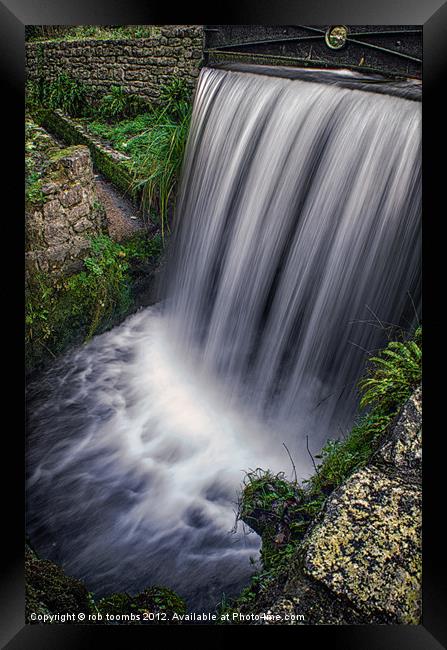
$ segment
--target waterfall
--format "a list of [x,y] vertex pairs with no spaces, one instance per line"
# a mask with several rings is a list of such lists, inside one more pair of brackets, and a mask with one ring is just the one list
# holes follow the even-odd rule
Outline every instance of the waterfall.
[[259,539],[242,531],[232,532],[236,497],[245,470],[261,467],[279,471],[288,469],[285,441],[302,478],[312,470],[305,440],[316,453],[323,442],[350,430],[358,404],[356,387],[368,354],[381,347],[396,328],[411,329],[420,310],[421,112],[419,102],[350,85],[318,83],[318,75],[302,80],[229,70],[203,68],[197,89],[161,303],[130,316],[123,324],[57,361],[29,392],[27,530],[37,550],[83,580],[97,594],[126,590],[134,592],[154,583],[176,588],[193,609],[209,609],[222,595],[237,592],[253,571],[248,558],[258,555]]

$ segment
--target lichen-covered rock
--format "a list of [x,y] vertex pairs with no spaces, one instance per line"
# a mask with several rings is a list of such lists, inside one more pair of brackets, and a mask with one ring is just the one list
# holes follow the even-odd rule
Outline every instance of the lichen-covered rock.
[[[311,523],[288,563],[283,563],[272,572],[264,561],[264,549],[261,555],[267,574],[261,575],[250,587],[248,595],[240,595],[235,611],[243,613],[264,612],[269,616],[249,624],[374,624],[381,623],[419,624],[421,612],[421,390],[419,386],[379,442],[367,466],[358,470],[329,496],[322,511]],[[276,521],[281,521],[282,513],[278,511],[278,504],[273,498],[268,510],[259,517],[259,508],[265,508],[266,496],[255,482],[250,493],[248,503],[244,492],[245,516],[260,520],[247,523],[261,534],[263,542],[271,522],[267,515],[276,509]],[[287,517],[288,527],[293,526],[293,518]],[[272,483],[270,492],[276,492]]]
[[371,462],[390,476],[400,477],[407,482],[420,484],[422,479],[422,390],[420,386],[408,401],[399,416],[390,436],[388,436],[373,458]]
[[421,489],[390,478],[375,468],[369,467],[356,473],[329,498],[323,517],[313,528],[305,544],[304,569],[306,574],[327,587],[336,594],[347,597],[357,608],[377,619],[381,618],[398,623],[418,623],[420,614],[421,554]]
[[290,579],[285,583],[282,594],[269,606],[262,608],[267,613],[267,617],[259,622],[263,624],[275,625],[306,625],[311,624],[315,625],[340,624],[345,625],[362,624],[369,622],[367,617],[356,609],[346,598],[335,597],[332,592],[304,576],[301,571],[291,573]]
[[308,533],[304,545],[304,573],[329,588],[333,593],[347,598],[361,611],[369,615],[371,622],[419,623],[421,612],[421,438],[421,388],[417,388],[406,404],[367,467],[356,472],[329,497],[324,511]]

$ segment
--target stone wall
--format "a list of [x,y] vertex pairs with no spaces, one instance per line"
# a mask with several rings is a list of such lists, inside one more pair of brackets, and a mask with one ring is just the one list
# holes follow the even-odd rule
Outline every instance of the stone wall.
[[90,236],[98,235],[102,229],[102,213],[97,200],[91,156],[87,147],[82,145],[62,148],[42,129],[34,125],[32,129],[33,135],[32,148],[41,152],[46,164],[35,182],[35,192],[27,197],[25,229],[26,243],[26,272],[40,271],[58,277],[76,272],[83,268],[82,261],[90,247]]
[[120,86],[130,93],[138,94],[156,103],[161,87],[175,77],[185,79],[193,90],[197,79],[203,54],[203,26],[191,25],[184,26],[168,25],[160,27],[159,32],[151,38],[99,40],[31,42],[26,44],[26,62],[27,80],[34,80],[40,77],[50,81],[63,72],[84,83],[93,96],[107,93],[111,86]]

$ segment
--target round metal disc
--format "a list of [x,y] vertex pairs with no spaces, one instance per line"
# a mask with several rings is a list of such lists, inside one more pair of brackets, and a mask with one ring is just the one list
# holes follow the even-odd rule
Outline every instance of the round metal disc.
[[330,26],[325,34],[325,41],[327,46],[331,49],[337,50],[342,48],[345,46],[348,34],[348,28],[343,25],[339,25],[335,26]]

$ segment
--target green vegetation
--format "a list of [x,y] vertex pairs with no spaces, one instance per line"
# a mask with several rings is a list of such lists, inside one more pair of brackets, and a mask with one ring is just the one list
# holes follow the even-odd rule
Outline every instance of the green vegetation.
[[262,568],[234,603],[225,603],[222,611],[233,611],[250,605],[275,581],[289,570],[291,562],[299,564],[301,541],[310,523],[321,510],[328,495],[354,472],[368,463],[381,438],[421,380],[422,350],[422,328],[418,327],[410,339],[399,341],[392,341],[377,355],[368,360],[365,375],[359,383],[361,398],[360,405],[365,411],[344,440],[329,440],[316,458],[319,462],[315,473],[310,479],[302,481],[288,481],[283,473],[275,475],[268,470],[257,469],[246,474],[238,507],[237,519],[242,520],[261,535],[262,543],[261,558]]
[[45,86],[44,95],[44,102],[50,108],[56,109],[57,108],[72,116],[80,116],[85,113],[87,106],[87,91],[85,86],[80,81],[72,79],[66,73],[62,73],[53,81],[49,84]]
[[45,86],[43,78],[39,78],[39,79],[27,82],[25,86],[25,97],[26,109],[28,112],[32,112],[37,109],[43,106],[45,93]]
[[178,78],[174,78],[171,82],[162,86],[160,90],[159,102],[170,116],[178,121],[182,121],[183,117],[188,114],[191,95],[191,89],[184,79]]
[[42,190],[43,177],[50,162],[52,155],[58,151],[58,147],[45,132],[45,131],[32,121],[28,119],[25,123],[25,200],[27,204],[40,205],[44,200],[44,196]]
[[152,237],[145,233],[143,234],[137,234],[126,240],[125,244],[123,246],[127,260],[131,263],[146,262],[149,260],[157,259],[161,254],[163,250],[163,245],[160,234],[158,234]]
[[120,121],[118,124],[111,124],[105,121],[99,120],[92,120],[85,123],[89,131],[107,141],[117,150],[137,158],[141,154],[140,150],[144,149],[144,144],[141,144],[139,137],[153,126],[155,119],[153,112],[147,112],[132,119]]
[[[48,560],[40,559],[27,543],[25,550],[25,584],[26,589],[25,610],[26,619],[28,623],[38,622],[30,616],[46,617],[44,622],[49,623],[53,622],[52,616],[69,614],[75,618],[66,621],[70,623],[90,623],[115,624],[119,622],[126,624],[169,624],[172,614],[184,615],[186,611],[185,602],[172,590],[158,586],[152,586],[133,596],[126,593],[114,593],[96,601],[94,595],[88,591],[81,581],[66,575],[60,566]],[[78,614],[85,615],[84,619],[77,619]],[[54,622],[62,622],[56,618]]]
[[407,399],[414,388],[421,380],[422,345],[422,328],[418,327],[412,340],[390,342],[387,347],[376,357],[372,357],[369,361],[369,366],[366,377],[361,381],[360,386],[363,395],[360,403],[361,407],[372,406],[375,410],[386,411],[393,411]]
[[105,235],[92,238],[90,255],[84,260],[85,269],[65,279],[52,280],[45,273],[34,273],[28,280],[26,290],[26,330],[25,335],[27,368],[31,369],[50,356],[55,356],[63,351],[71,344],[89,340],[93,335],[106,330],[115,324],[127,314],[133,303],[132,288],[133,271],[139,263],[155,262],[162,250],[161,237],[150,238],[146,233],[136,235],[124,244],[118,244]]
[[307,499],[303,489],[296,482],[292,483],[286,480],[284,473],[273,474],[269,470],[258,469],[248,472],[244,479],[242,496],[239,502],[238,517],[261,535],[262,540],[261,561],[265,570],[275,569],[290,558],[296,550],[296,543],[299,542],[312,517],[319,509],[319,502],[312,503]]
[[110,88],[109,94],[104,95],[100,100],[96,112],[100,118],[110,121],[116,121],[136,116],[149,109],[149,103],[139,95],[128,93],[120,86],[114,86]]
[[190,124],[191,108],[189,102],[184,98],[190,95],[190,91],[183,82],[178,81],[163,89],[166,104],[161,108],[154,108],[150,111],[131,119],[112,124],[97,120],[86,123],[89,131],[107,141],[117,150],[130,156],[131,160],[130,167],[133,178],[132,190],[141,197],[142,207],[145,213],[149,213],[161,225],[162,239],[169,232],[168,211],[173,202],[175,190],[183,159]]
[[93,39],[106,40],[119,39],[149,38],[160,34],[160,28],[156,26],[142,25],[109,26],[103,25],[87,25],[73,26],[51,25],[36,25],[34,26],[27,26],[26,35],[28,41],[88,40]]
[[326,495],[345,480],[348,476],[368,462],[377,442],[421,380],[422,370],[422,327],[418,327],[410,339],[402,341],[391,341],[379,355],[370,358],[367,364],[366,372],[359,384],[361,395],[360,407],[368,410],[357,422],[345,440],[332,440],[328,441],[317,458],[321,461],[316,474],[308,481],[309,489],[323,500]]
[[26,589],[25,612],[27,621],[33,622],[30,618],[31,614],[44,616],[59,613],[69,613],[75,614],[89,612],[89,595],[84,585],[77,579],[66,576],[61,568],[52,562],[38,558],[27,544],[25,550],[25,577]]
[[126,593],[118,593],[112,594],[100,600],[97,604],[97,610],[103,617],[110,616],[120,616],[123,614],[132,615],[136,618],[135,622],[142,624],[154,623],[161,624],[171,624],[170,618],[173,614],[184,615],[186,612],[186,607],[184,601],[173,591],[163,587],[155,586],[147,589],[133,597]]
[[130,157],[130,162],[118,163],[105,159],[104,154],[92,148],[91,143],[85,142],[80,133],[59,133],[57,124],[54,130],[71,144],[80,143],[87,144],[90,148],[95,165],[123,191],[129,192],[132,197],[139,196],[144,214],[148,214],[160,225],[163,240],[169,232],[169,210],[173,207],[175,192],[188,136],[191,114],[191,89],[184,79],[175,79],[160,89],[161,106],[152,107],[148,102],[139,96],[127,93],[120,86],[115,86],[95,104],[87,96],[84,86],[64,75],[47,85],[35,81],[27,85],[27,107],[50,131],[55,125],[55,119],[47,109],[58,108],[70,116],[84,117],[82,124],[94,135],[109,143],[114,148]]
[[144,210],[158,215],[161,227],[162,239],[169,232],[168,209],[174,198],[174,194],[182,163],[188,134],[190,119],[190,113],[189,108],[179,121],[174,120],[165,110],[158,114],[152,127],[146,132],[139,136],[141,146],[146,139],[147,148],[134,163],[135,180],[135,190],[141,193],[142,206]]
[[91,106],[88,100],[87,90],[85,85],[79,81],[72,78],[65,73],[62,73],[53,80],[48,83],[42,76],[36,80],[28,82],[26,86],[26,99],[27,109],[32,111],[41,106],[53,109],[60,109],[67,114],[76,117],[82,116],[88,114],[91,110]]
[[44,203],[44,196],[42,190],[42,181],[41,174],[37,170],[33,170],[33,162],[31,159],[26,167],[25,186],[25,197],[26,203],[37,205]]
[[82,117],[95,118],[112,122],[136,116],[150,110],[151,106],[147,99],[139,95],[126,92],[122,86],[111,86],[108,93],[95,100],[88,93],[87,86],[80,81],[73,78],[65,73],[62,73],[49,82],[42,76],[26,84],[26,107],[32,113],[42,108],[59,109],[71,117]]

